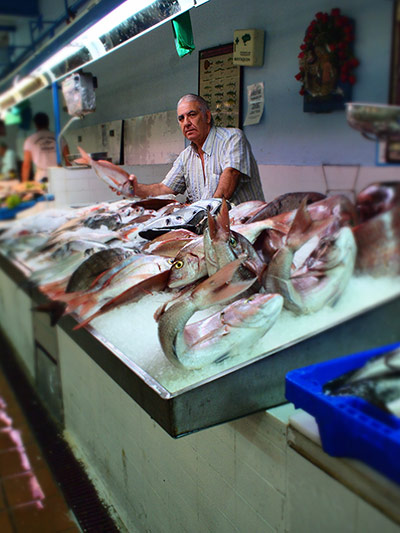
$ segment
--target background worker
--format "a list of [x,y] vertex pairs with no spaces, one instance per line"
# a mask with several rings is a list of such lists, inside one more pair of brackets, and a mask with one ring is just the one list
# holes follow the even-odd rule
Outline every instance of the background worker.
[[183,135],[190,141],[190,145],[180,154],[165,178],[162,182],[153,184],[141,184],[135,175],[130,176],[135,195],[142,197],[170,194],[186,193],[188,202],[214,197],[219,198],[224,197],[234,203],[239,203],[251,200],[264,200],[262,188],[257,165],[248,142],[244,134],[240,129],[216,127],[213,123],[212,115],[206,101],[200,96],[193,94],[187,94],[180,99],[177,105],[177,116]]
[[[34,123],[37,131],[26,139],[24,143],[24,157],[21,172],[22,183],[30,179],[33,162],[35,167],[34,178],[35,181],[47,181],[48,177],[48,167],[57,166],[56,141],[55,134],[49,130],[49,118],[46,113],[40,112],[33,117]],[[66,160],[69,153],[67,144],[62,142],[62,154],[65,160],[66,166],[71,164]]]

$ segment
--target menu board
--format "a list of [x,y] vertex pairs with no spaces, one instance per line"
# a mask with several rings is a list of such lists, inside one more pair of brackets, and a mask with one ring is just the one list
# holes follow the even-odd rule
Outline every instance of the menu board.
[[203,97],[209,104],[216,125],[226,127],[235,127],[237,128],[241,126],[241,65],[233,65],[233,43],[199,51],[199,95]]

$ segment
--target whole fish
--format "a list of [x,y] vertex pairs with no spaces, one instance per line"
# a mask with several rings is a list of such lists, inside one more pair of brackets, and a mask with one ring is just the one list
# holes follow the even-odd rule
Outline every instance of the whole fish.
[[163,234],[148,242],[141,248],[144,253],[154,253],[157,255],[162,255],[168,257],[174,258],[184,246],[199,236],[188,230],[181,230],[173,230],[167,233]]
[[208,211],[213,214],[217,213],[221,206],[222,200],[218,198],[210,198],[212,199],[200,200],[177,210],[172,213],[159,218],[146,224],[145,228],[139,231],[139,235],[144,238],[151,240],[158,236],[171,230],[182,229],[186,229],[198,234],[202,233],[207,220]]
[[229,214],[231,224],[245,224],[248,220],[254,216],[262,209],[267,205],[266,202],[259,200],[250,200],[231,207]]
[[103,314],[119,307],[124,304],[137,302],[139,300],[144,296],[150,294],[155,291],[161,291],[166,289],[169,275],[169,270],[165,270],[151,276],[146,277],[116,296],[112,298],[101,306],[98,310],[73,328],[75,330],[79,329],[89,324],[94,319]]
[[131,250],[115,247],[117,248],[107,248],[95,253],[83,262],[79,266],[72,274],[68,282],[65,293],[68,293],[80,291],[89,289],[95,279],[97,279],[100,274],[120,263],[125,259],[133,255]]
[[400,347],[395,349],[381,355],[370,358],[363,366],[346,373],[325,384],[323,389],[326,394],[338,396],[358,396],[379,407],[400,417]]
[[[326,219],[317,221],[312,220],[304,203],[298,210],[287,237],[285,245],[278,250],[269,263],[264,282],[267,291],[282,294],[285,307],[297,314],[313,313],[326,305],[333,304],[340,296],[347,284],[353,272],[357,249],[351,229],[347,226],[338,228],[336,219],[332,216]],[[301,275],[296,274],[296,268],[301,269]],[[296,260],[296,254],[300,254],[300,259]]]
[[272,201],[266,204],[264,208],[262,209],[248,220],[249,223],[255,222],[267,218],[271,218],[283,213],[295,210],[299,207],[303,200],[306,199],[307,205],[325,199],[326,195],[316,192],[292,192],[290,193],[286,193],[279,196]]
[[78,150],[82,156],[74,161],[79,164],[90,165],[98,177],[111,187],[125,196],[131,197],[135,197],[132,183],[129,180],[129,174],[121,168],[108,161],[102,160],[97,161],[93,160],[85,150],[78,146]]
[[[167,309],[165,304],[157,314],[159,340],[165,355],[175,365],[191,368],[197,368],[214,361],[224,355],[219,350],[213,352],[211,357],[198,358],[194,352],[191,358],[184,339],[184,333],[185,325],[195,312],[209,307],[215,304],[220,304],[230,300],[250,288],[256,280],[255,275],[244,278],[237,277],[237,270],[241,265],[244,258],[240,258],[226,265],[215,274],[202,282],[188,294],[174,303]],[[237,281],[232,281],[234,276]]]

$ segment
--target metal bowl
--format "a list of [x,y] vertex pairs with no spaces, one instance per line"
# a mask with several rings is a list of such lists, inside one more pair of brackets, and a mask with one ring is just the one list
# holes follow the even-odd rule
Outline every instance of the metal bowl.
[[350,102],[346,104],[346,117],[349,125],[360,132],[369,139],[374,140],[386,140],[391,139],[396,140],[400,140],[400,106],[382,104],[364,103],[356,103]]

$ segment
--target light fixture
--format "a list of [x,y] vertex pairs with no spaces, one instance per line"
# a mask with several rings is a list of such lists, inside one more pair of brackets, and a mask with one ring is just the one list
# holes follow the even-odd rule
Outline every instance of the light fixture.
[[[81,68],[152,30],[195,6],[198,6],[209,0],[127,0],[88,27],[81,23],[81,33],[72,39],[68,39],[51,57],[47,57],[26,76],[21,80],[14,82],[13,86],[0,95],[0,112],[4,111],[52,83]],[[90,10],[86,15],[88,21],[93,20]]]

